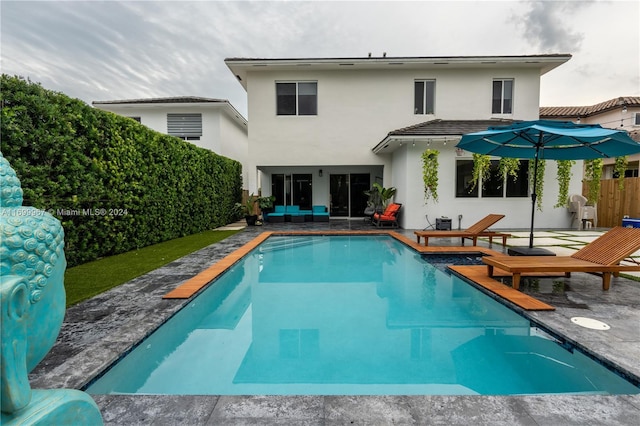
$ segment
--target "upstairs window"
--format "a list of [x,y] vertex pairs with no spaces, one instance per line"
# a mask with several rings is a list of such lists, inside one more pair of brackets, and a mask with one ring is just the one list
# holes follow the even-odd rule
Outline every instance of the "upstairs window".
[[493,80],[492,99],[492,114],[511,114],[513,105],[513,79],[497,79]]
[[202,113],[183,113],[179,114],[175,113],[169,113],[167,116],[167,124],[168,134],[186,140],[199,140],[202,135]]
[[276,85],[277,109],[277,115],[317,115],[317,82],[288,82],[284,83],[278,82]]
[[637,126],[640,126],[640,113],[635,113],[634,116],[634,120],[633,124]]
[[435,80],[416,80],[414,83],[414,114],[434,114],[435,92]]
[[141,117],[137,116],[130,116],[127,118],[129,118],[138,122],[139,123],[141,123]]

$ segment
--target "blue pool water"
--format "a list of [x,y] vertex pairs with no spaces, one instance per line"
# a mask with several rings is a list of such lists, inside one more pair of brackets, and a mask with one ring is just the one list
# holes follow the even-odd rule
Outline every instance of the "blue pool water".
[[188,394],[213,395],[256,394],[307,395],[388,394],[487,394],[594,393],[605,394],[640,393],[639,389],[577,351],[571,352],[530,325],[529,321],[459,279],[433,267],[414,251],[389,236],[306,236],[302,237],[271,237],[243,259],[87,389],[91,394]]

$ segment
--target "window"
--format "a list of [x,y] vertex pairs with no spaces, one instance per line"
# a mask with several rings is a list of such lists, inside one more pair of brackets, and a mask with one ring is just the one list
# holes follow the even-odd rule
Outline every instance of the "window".
[[499,79],[493,81],[492,100],[492,113],[497,114],[512,114],[513,87],[513,79]]
[[185,140],[199,140],[202,135],[202,114],[198,113],[184,113],[180,114],[170,113],[167,116],[167,122],[168,134],[170,135],[179,137]]
[[414,83],[414,114],[434,114],[435,90],[435,80],[416,80]]
[[137,116],[130,116],[127,118],[129,118],[138,122],[139,123],[141,123],[141,117]]
[[474,160],[456,160],[456,198],[477,198],[479,195],[479,186],[483,198],[501,198],[528,197],[528,160],[521,160],[518,175],[515,179],[507,176],[506,181],[500,176],[498,165],[500,160],[492,160],[491,163],[489,177],[483,182],[479,182],[472,190]]
[[277,115],[317,115],[317,82],[292,82],[282,83],[278,82],[276,85],[277,109]]
[[635,113],[634,115],[634,119],[633,124],[636,125],[640,125],[640,113]]

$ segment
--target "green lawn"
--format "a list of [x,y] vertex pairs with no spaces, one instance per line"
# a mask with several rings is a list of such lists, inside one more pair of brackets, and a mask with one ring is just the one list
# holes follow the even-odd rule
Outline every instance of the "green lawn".
[[234,230],[228,231],[216,231],[212,230],[161,243],[125,253],[105,258],[67,269],[65,275],[66,303],[70,306],[92,297],[160,267],[177,259],[228,237],[238,232]]

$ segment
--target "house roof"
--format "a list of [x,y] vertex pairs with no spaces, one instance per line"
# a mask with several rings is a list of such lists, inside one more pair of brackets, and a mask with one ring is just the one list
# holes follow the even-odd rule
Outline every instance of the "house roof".
[[580,117],[587,117],[619,108],[625,105],[629,107],[640,107],[640,97],[633,97],[628,96],[615,98],[590,106],[566,106],[540,107],[539,112],[540,118]]
[[184,103],[228,103],[228,101],[224,99],[219,99],[190,96],[182,96],[180,97],[170,97],[156,98],[136,99],[120,100],[98,101],[91,102],[93,103],[91,104],[100,105],[135,104],[151,104]]
[[127,108],[133,108],[143,106],[147,106],[150,108],[160,108],[167,105],[172,105],[176,107],[184,108],[192,106],[208,106],[222,109],[230,118],[238,123],[242,128],[246,129],[247,125],[247,119],[242,116],[229,101],[225,99],[221,99],[191,96],[181,96],[177,97],[148,98],[138,99],[113,100],[103,101],[93,101],[92,105],[109,110],[108,106],[113,106]]
[[401,143],[421,141],[433,139],[442,140],[446,140],[449,136],[452,141],[457,140],[458,137],[468,133],[486,130],[490,126],[511,124],[513,120],[498,119],[480,120],[448,120],[436,119],[390,131],[384,139],[371,149],[375,154],[387,154],[399,147]]
[[248,72],[283,70],[295,71],[308,70],[342,70],[349,69],[353,70],[372,69],[382,70],[397,69],[450,69],[471,68],[484,69],[512,67],[538,69],[541,76],[571,59],[571,54],[555,54],[496,56],[445,56],[423,57],[389,57],[385,54],[381,57],[372,57],[312,58],[225,58],[225,63],[245,89]]

